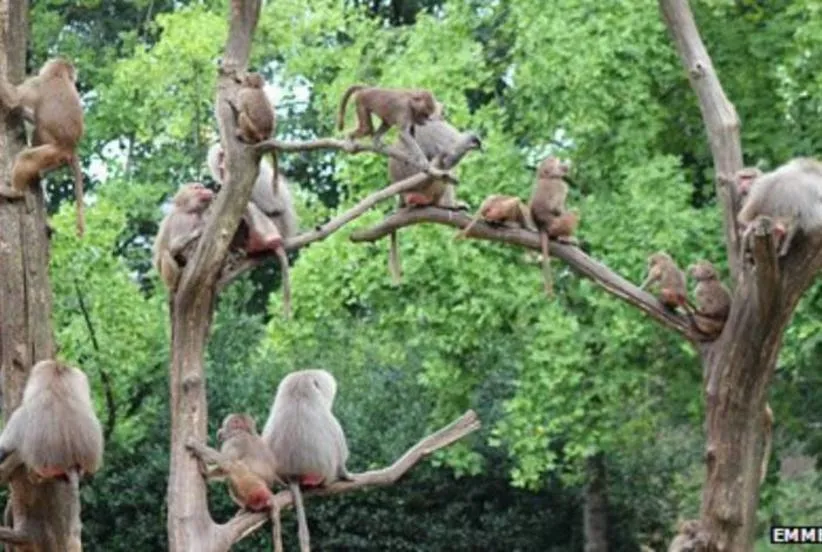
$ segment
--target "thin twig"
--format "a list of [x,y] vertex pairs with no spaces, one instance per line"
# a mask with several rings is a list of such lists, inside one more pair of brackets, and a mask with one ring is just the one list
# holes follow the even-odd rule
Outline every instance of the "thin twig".
[[[104,435],[106,441],[109,439],[116,425],[117,413],[117,406],[115,401],[111,379],[107,371],[102,368],[99,362],[95,363],[100,374],[106,400],[106,404],[108,413]],[[91,318],[89,311],[85,303],[84,295],[81,290],[77,279],[75,277],[74,281],[77,299],[80,310],[89,334],[93,349],[98,356],[101,350]]]
[[448,171],[439,169],[430,165],[423,165],[404,151],[392,146],[381,146],[348,140],[343,140],[331,138],[322,138],[314,140],[297,142],[284,142],[274,139],[259,143],[254,148],[261,152],[265,152],[274,150],[285,152],[311,151],[321,149],[330,149],[343,151],[352,155],[364,152],[370,152],[385,155],[410,164],[421,171],[438,178],[442,178],[454,184],[458,183],[456,177]]

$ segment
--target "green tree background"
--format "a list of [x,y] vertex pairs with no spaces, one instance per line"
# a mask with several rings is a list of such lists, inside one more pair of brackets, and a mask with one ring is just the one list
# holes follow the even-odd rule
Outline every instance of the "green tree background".
[[[246,410],[263,422],[279,378],[291,370],[321,365],[341,379],[337,411],[349,437],[354,471],[388,463],[418,438],[471,406],[481,414],[484,430],[433,458],[392,488],[312,501],[307,508],[316,550],[581,551],[581,498],[587,457],[602,453],[608,469],[609,539],[614,551],[663,546],[678,520],[698,511],[703,441],[701,373],[695,354],[685,343],[556,263],[557,300],[544,299],[536,258],[512,247],[453,239],[445,227],[419,226],[399,232],[405,279],[394,288],[387,273],[387,243],[351,244],[350,230],[376,222],[392,206],[387,204],[293,258],[295,320],[282,322],[278,274],[273,263],[242,279],[221,296],[207,360],[211,433],[227,412]],[[582,213],[582,248],[632,280],[641,280],[650,251],[671,250],[681,266],[703,258],[722,263],[721,223],[715,203],[711,160],[697,106],[654,3],[556,0],[549,9],[539,0],[410,0],[313,2],[266,2],[255,39],[252,63],[277,88],[278,138],[303,139],[333,134],[334,113],[342,90],[352,82],[429,87],[446,105],[453,124],[480,132],[487,151],[469,156],[461,166],[459,196],[474,206],[491,192],[528,196],[536,162],[549,152],[573,162],[571,204]],[[208,178],[204,153],[217,136],[213,112],[215,72],[227,30],[225,0],[197,2],[150,0],[36,0],[32,2],[31,69],[57,51],[76,60],[88,129],[80,152],[89,184],[88,232],[82,241],[74,238],[70,171],[53,172],[46,181],[53,215],[52,275],[59,354],[88,371],[108,437],[105,466],[83,490],[84,539],[89,550],[164,550],[168,434],[168,320],[165,294],[150,267],[150,246],[166,200],[182,182]],[[698,25],[742,123],[745,161],[769,169],[795,155],[817,155],[822,131],[815,125],[822,102],[822,12],[812,0],[693,0]],[[822,506],[814,460],[822,453],[820,373],[822,295],[817,285],[804,299],[787,334],[770,398],[777,420],[775,452],[760,508],[762,551],[768,523],[817,524]],[[281,156],[280,162],[295,189],[303,228],[310,228],[387,182],[385,158],[312,153]],[[235,511],[219,484],[210,493],[218,520]],[[235,549],[270,550],[268,536],[260,534]],[[286,546],[294,544],[293,518],[285,514]],[[807,470],[779,469],[782,459],[809,464]]]

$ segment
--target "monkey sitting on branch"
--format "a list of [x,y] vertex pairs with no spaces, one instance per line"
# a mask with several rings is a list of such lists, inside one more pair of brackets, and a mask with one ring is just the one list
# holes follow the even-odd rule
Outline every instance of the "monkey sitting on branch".
[[[227,415],[217,433],[217,439],[222,442],[219,453],[203,445],[191,443],[187,446],[201,462],[201,469],[208,480],[225,480],[228,485],[229,495],[238,506],[252,512],[271,510],[271,515],[275,550],[282,550],[280,516],[279,510],[274,503],[271,488],[275,483],[281,483],[276,474],[276,460],[257,432],[256,423],[250,415],[239,413]],[[213,468],[207,468],[206,464],[214,464]]]
[[[264,141],[272,137],[276,129],[276,113],[272,104],[265,92],[265,81],[259,73],[249,72],[237,81],[241,84],[236,104],[229,102],[237,120],[237,126],[236,135],[237,139],[245,143],[254,144]],[[278,175],[278,164],[276,151],[271,150],[273,176]],[[272,180],[271,185],[276,187],[276,180]]]
[[83,195],[83,177],[76,151],[84,132],[84,115],[81,100],[76,88],[76,70],[72,63],[62,58],[53,58],[44,64],[37,75],[29,78],[16,88],[3,80],[0,84],[3,88],[2,97],[11,104],[6,106],[9,110],[24,109],[33,111],[34,127],[31,147],[25,149],[16,156],[12,169],[11,186],[0,185],[0,195],[10,199],[23,198],[30,185],[36,181],[41,172],[51,171],[65,164],[70,165],[74,173],[77,235],[82,237],[84,230]]
[[473,227],[480,219],[489,224],[509,227],[535,229],[529,208],[518,197],[494,194],[485,198],[469,224],[461,231],[454,234],[454,239],[465,239]]
[[701,261],[688,267],[688,272],[698,282],[695,289],[696,305],[696,310],[692,318],[694,326],[702,333],[715,338],[720,335],[730,312],[732,298],[728,289],[722,282],[714,266],[709,261]]
[[334,378],[327,370],[304,370],[290,373],[280,383],[267,421],[263,430],[263,439],[269,447],[277,461],[277,474],[289,487],[293,496],[298,523],[301,552],[310,552],[310,539],[300,487],[316,487],[326,485],[337,480],[352,480],[345,464],[349,454],[344,431],[332,411],[337,385]]
[[[443,104],[436,102],[437,108],[430,121],[423,125],[414,127],[416,139],[428,161],[433,163],[436,168],[448,170],[457,165],[466,154],[473,150],[482,150],[482,142],[476,134],[471,132],[462,133],[445,120]],[[454,185],[442,178],[435,178],[419,187],[400,196],[398,202],[399,209],[434,205],[441,208],[455,210],[464,208],[464,204],[458,203]],[[391,183],[395,183],[411,177],[420,171],[412,164],[389,156],[388,170]],[[401,282],[401,270],[398,246],[397,233],[392,231],[390,238],[389,266],[395,285]],[[401,141],[393,145],[406,154],[411,154]]]
[[[345,134],[351,140],[370,135],[378,147],[382,146],[381,137],[393,126],[397,128],[400,138],[408,149],[412,150],[417,162],[423,167],[427,167],[426,156],[414,136],[414,126],[425,125],[437,110],[437,103],[431,91],[420,89],[406,89],[370,87],[363,85],[352,85],[344,92],[339,107],[337,121],[338,130],[342,131],[344,127],[344,118],[348,100],[353,93],[358,125],[356,129]],[[371,118],[374,113],[381,121],[380,127],[374,130]]]
[[764,175],[755,168],[744,168],[736,174],[738,196],[747,196],[736,218],[742,230],[741,245],[743,254],[754,226],[753,221],[762,216],[771,217],[774,222],[773,233],[782,244],[778,251],[780,257],[786,255],[797,231],[801,230],[807,235],[813,234],[822,229],[822,163],[810,158],[797,158]]
[[196,181],[187,184],[180,189],[174,197],[172,209],[161,222],[153,246],[153,264],[170,293],[175,293],[178,285],[180,276],[185,260],[182,256],[184,249],[201,235],[205,224],[204,215],[214,197],[214,193]]
[[667,308],[675,311],[678,306],[692,313],[696,310],[687,297],[686,278],[673,259],[666,253],[661,251],[651,255],[648,259],[648,275],[639,288],[645,290],[650,284],[657,284],[657,299]]
[[101,425],[93,409],[87,376],[80,370],[53,360],[45,360],[37,363],[32,369],[25,387],[21,404],[11,415],[0,437],[0,462],[16,450],[33,479],[65,479],[75,484],[85,474],[94,474],[102,464],[104,438]]
[[[298,219],[288,182],[282,174],[276,173],[271,165],[261,158],[259,165],[259,171],[252,190],[250,202],[244,217],[245,229],[241,228],[239,232],[245,232],[248,239],[244,241],[242,237],[238,238],[248,255],[272,252],[276,255],[280,267],[283,286],[283,305],[286,318],[290,318],[291,310],[290,272],[287,254],[283,246],[283,240],[295,236],[298,232]],[[213,179],[222,186],[225,182],[225,167],[224,150],[218,142],[210,147],[207,157],[207,164]]]
[[[553,296],[553,285],[550,264],[550,255],[549,242],[551,227],[556,219],[566,214],[565,204],[568,192],[568,186],[564,178],[568,171],[569,167],[554,156],[549,156],[541,161],[537,169],[536,180],[529,203],[532,219],[539,233],[543,260],[543,276],[545,293],[549,296]],[[562,226],[575,228],[577,218],[573,215],[561,221]]]

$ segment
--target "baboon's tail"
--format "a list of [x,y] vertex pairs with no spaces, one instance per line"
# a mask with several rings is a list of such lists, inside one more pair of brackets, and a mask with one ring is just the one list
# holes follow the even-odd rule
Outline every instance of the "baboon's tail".
[[337,122],[337,126],[339,131],[343,130],[344,126],[344,119],[346,107],[349,99],[351,95],[367,87],[364,85],[357,84],[349,87],[344,93],[341,99],[338,113]]

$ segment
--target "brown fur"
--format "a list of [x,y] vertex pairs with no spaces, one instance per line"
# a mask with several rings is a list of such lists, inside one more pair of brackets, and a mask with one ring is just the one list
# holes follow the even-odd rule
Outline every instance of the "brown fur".
[[181,188],[174,197],[174,203],[171,211],[161,222],[153,247],[153,263],[167,288],[172,294],[176,291],[181,271],[181,265],[178,261],[178,257],[189,243],[199,238],[204,226],[204,215],[213,200],[214,194],[200,183],[192,182]]
[[488,223],[510,227],[529,228],[534,227],[528,207],[518,198],[513,196],[494,194],[487,197],[482,203],[472,219],[466,227],[455,235],[455,240],[467,237],[474,225],[481,219]]
[[697,282],[695,290],[696,304],[696,311],[693,316],[694,324],[700,332],[717,338],[724,327],[725,323],[730,312],[731,302],[731,296],[729,291],[721,281],[717,272],[713,265],[707,261],[701,261],[689,267],[688,271]]
[[93,409],[87,377],[82,371],[53,360],[45,360],[37,363],[32,369],[24,391],[22,402],[8,420],[0,438],[0,459],[15,451],[19,452],[21,460],[36,477],[45,479],[58,478],[72,478],[95,473],[102,464],[103,448],[103,435],[100,423]]
[[[11,188],[0,186],[0,195],[11,199],[24,197],[26,189],[38,178],[40,173],[53,170],[65,164],[70,165],[74,173],[77,217],[77,235],[82,236],[84,232],[83,189],[83,176],[76,153],[77,147],[84,134],[84,115],[81,101],[75,85],[77,74],[72,63],[62,58],[54,58],[44,64],[37,75],[29,78],[13,91],[5,91],[4,96],[16,98],[15,105],[7,106],[13,109],[20,107],[33,110],[34,118],[34,131],[31,146],[18,154],[12,167]],[[4,82],[4,87],[10,86]]]
[[[289,319],[292,311],[291,302],[290,269],[286,252],[282,241],[298,234],[298,217],[293,202],[288,182],[283,175],[275,173],[271,165],[261,159],[256,181],[252,190],[251,199],[243,218],[243,222],[232,244],[245,250],[248,255],[255,255],[273,253],[277,258],[280,267],[283,287],[283,305],[285,318]],[[221,144],[212,144],[207,156],[207,164],[213,178],[220,184],[224,185],[225,169],[224,154]]]
[[530,212],[534,223],[540,235],[541,247],[543,259],[543,276],[545,293],[549,296],[553,296],[553,285],[550,264],[549,229],[554,218],[561,216],[566,211],[565,206],[568,190],[564,177],[568,171],[568,166],[555,157],[549,156],[540,163],[537,170],[536,180],[529,203]]
[[299,485],[310,486],[324,485],[337,480],[349,480],[350,476],[346,466],[348,448],[342,427],[331,411],[337,387],[334,377],[326,370],[304,370],[289,374],[280,382],[269,417],[263,430],[263,439],[270,448],[277,460],[277,472],[279,477],[288,484],[294,497],[298,520],[300,541],[302,550],[309,550],[309,534]]
[[650,285],[656,283],[658,288],[657,295],[660,302],[668,308],[673,309],[677,307],[682,307],[688,310],[689,304],[687,296],[686,281],[684,274],[669,255],[663,252],[657,252],[648,258],[648,276],[639,289],[644,289]]
[[577,243],[573,236],[579,223],[579,214],[575,211],[567,211],[558,217],[554,218],[549,225],[547,232],[550,238],[567,243]]
[[[237,126],[236,135],[239,140],[248,143],[255,144],[266,140],[272,137],[276,130],[276,113],[273,106],[265,92],[265,81],[259,73],[253,72],[245,74],[241,81],[241,87],[238,93],[238,104],[235,110],[237,117]],[[275,177],[278,172],[278,163],[276,151],[270,152]],[[272,178],[271,185],[276,187],[276,180]]]
[[[437,110],[436,101],[431,91],[420,89],[398,89],[371,87],[360,85],[352,85],[344,92],[339,108],[337,121],[339,130],[343,130],[345,112],[348,100],[354,94],[358,125],[355,130],[347,133],[347,138],[352,139],[372,135],[377,142],[392,125],[402,131],[410,131],[412,125],[424,125]],[[375,132],[371,119],[372,113],[382,121],[380,126]]]

